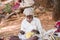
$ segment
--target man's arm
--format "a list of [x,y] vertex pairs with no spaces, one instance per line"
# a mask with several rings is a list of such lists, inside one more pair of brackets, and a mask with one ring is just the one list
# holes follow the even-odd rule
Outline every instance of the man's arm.
[[25,34],[25,30],[24,25],[25,27],[24,22],[25,21],[22,21],[21,26],[20,32],[21,34]]

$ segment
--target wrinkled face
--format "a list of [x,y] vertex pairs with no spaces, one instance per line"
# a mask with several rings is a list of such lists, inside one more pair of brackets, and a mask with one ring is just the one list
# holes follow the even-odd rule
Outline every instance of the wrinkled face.
[[30,22],[33,20],[33,15],[27,15],[29,16],[25,16],[27,17],[27,21]]

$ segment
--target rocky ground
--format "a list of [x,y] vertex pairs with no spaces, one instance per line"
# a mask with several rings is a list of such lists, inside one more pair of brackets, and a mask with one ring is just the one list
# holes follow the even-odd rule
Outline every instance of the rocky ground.
[[[21,22],[24,18],[25,16],[22,14],[21,13],[19,18],[16,18],[16,16],[13,16],[13,18],[11,18],[5,21],[4,23],[0,24],[0,37],[4,37],[5,39],[5,40],[10,38],[7,36],[16,35],[20,32],[19,31]],[[43,13],[41,13],[38,11],[40,10],[36,11],[40,13],[37,14],[36,15],[41,21],[43,28],[47,30],[54,28],[55,22],[52,17],[52,11],[46,11]]]

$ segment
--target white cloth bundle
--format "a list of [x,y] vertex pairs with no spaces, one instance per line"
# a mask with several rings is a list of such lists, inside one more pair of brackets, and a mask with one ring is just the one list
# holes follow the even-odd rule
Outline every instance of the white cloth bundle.
[[30,7],[32,8],[28,8],[24,9],[24,12],[23,12],[26,16],[30,15],[34,15],[34,8]]
[[21,4],[20,2],[20,7],[29,7],[34,5],[34,0],[22,0]]

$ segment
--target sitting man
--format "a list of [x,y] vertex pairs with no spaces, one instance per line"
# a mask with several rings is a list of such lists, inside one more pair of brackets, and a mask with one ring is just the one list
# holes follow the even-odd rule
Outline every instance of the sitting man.
[[59,36],[60,38],[60,21],[58,21],[55,26],[57,28],[55,32],[54,32],[56,36]]
[[14,0],[14,6],[13,4],[12,10],[15,10],[19,9],[20,3],[21,1],[20,0],[16,0],[15,2]]
[[56,28],[48,30],[46,34],[49,35],[53,36],[54,38],[54,40],[60,40],[60,21],[58,21],[54,27]]
[[[27,40],[25,39],[32,40],[42,40],[42,33],[44,35],[43,31],[44,32],[45,32],[42,27],[41,24],[40,20],[38,18],[34,17],[34,9],[32,8],[28,8],[26,9],[25,9],[23,13],[27,16],[26,17],[22,22],[21,25],[21,29],[19,35],[18,33],[19,38],[23,39],[21,40]],[[27,34],[27,35],[26,36],[26,34]]]

